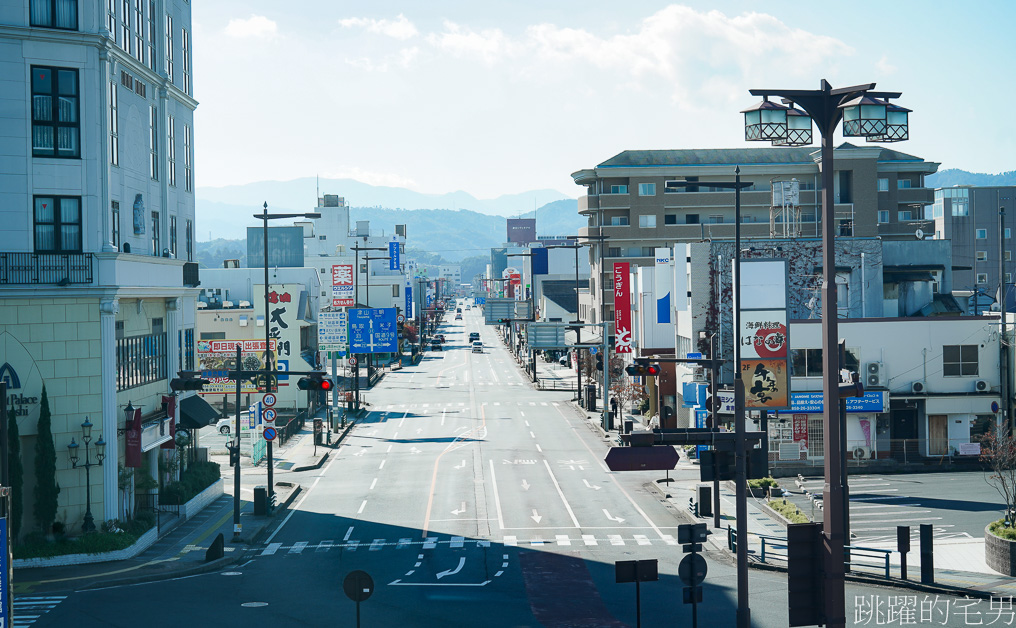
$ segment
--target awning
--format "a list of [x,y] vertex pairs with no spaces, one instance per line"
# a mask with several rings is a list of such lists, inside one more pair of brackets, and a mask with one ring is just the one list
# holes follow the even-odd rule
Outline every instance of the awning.
[[180,427],[187,429],[199,429],[215,422],[220,417],[219,413],[215,410],[202,398],[196,395],[182,399],[180,407]]

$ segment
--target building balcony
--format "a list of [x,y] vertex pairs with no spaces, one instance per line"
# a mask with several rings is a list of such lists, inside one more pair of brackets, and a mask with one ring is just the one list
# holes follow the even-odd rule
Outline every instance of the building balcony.
[[586,195],[578,198],[578,211],[580,214],[600,209],[599,208],[599,197],[595,195]]
[[[184,287],[184,272],[188,262],[172,258],[111,252],[94,254],[98,261],[97,284],[103,286],[174,288]],[[196,281],[193,265],[188,273],[187,281]]]
[[13,285],[48,284],[53,285],[90,284],[93,280],[93,255],[89,253],[42,253],[20,252],[0,252],[0,285]]
[[901,205],[929,205],[934,203],[934,190],[929,188],[902,188],[897,190],[897,203]]

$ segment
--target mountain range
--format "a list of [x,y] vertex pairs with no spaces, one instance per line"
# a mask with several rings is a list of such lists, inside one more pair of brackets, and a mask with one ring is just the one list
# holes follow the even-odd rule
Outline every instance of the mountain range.
[[1010,171],[997,174],[975,173],[957,169],[946,169],[925,177],[925,185],[930,188],[949,187],[956,185],[987,186],[1011,186],[1016,185],[1016,171]]

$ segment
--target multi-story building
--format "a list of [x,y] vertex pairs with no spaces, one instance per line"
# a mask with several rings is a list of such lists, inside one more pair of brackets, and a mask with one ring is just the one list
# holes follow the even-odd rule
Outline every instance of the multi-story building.
[[[957,290],[981,295],[977,302],[972,298],[968,310],[972,313],[985,310],[997,299],[999,285],[1000,251],[1008,290],[1007,309],[1012,310],[1014,306],[1012,267],[1012,233],[1016,220],[1016,186],[997,187],[953,186],[955,187],[934,189],[934,204],[925,210],[925,217],[934,222],[934,237],[951,241],[953,260],[956,265],[954,283]],[[1005,208],[1005,227],[1000,223],[1000,211]],[[1000,248],[1000,234],[1005,244]],[[999,233],[1004,227],[1004,234]]]
[[[193,428],[208,422],[207,405],[191,394],[172,401],[168,381],[180,368],[193,368],[195,299],[199,282],[194,257],[194,107],[191,50],[191,5],[185,0],[154,2],[79,2],[71,0],[29,0],[0,4],[0,223],[0,376],[8,383],[24,442],[21,449],[31,458],[44,387],[51,413],[59,493],[58,519],[70,532],[79,528],[86,505],[85,473],[72,468],[66,448],[73,438],[81,442],[84,419],[93,423],[92,448],[102,435],[105,456],[99,473],[91,473],[91,508],[97,522],[125,517],[127,500],[120,500],[117,469],[126,466],[156,479],[161,448],[172,439],[169,423],[176,419]],[[125,433],[127,408],[140,411],[142,430]],[[25,500],[30,505],[35,483],[31,460],[26,459]],[[35,528],[28,508],[22,530]]]
[[[602,242],[590,239],[591,307],[583,309],[591,323],[613,319],[611,273],[613,261],[626,261],[638,266],[653,265],[654,249],[675,243],[734,238],[734,192],[710,185],[710,181],[733,181],[735,167],[740,167],[741,180],[754,184],[741,193],[741,233],[747,247],[752,239],[820,237],[821,175],[820,150],[807,147],[781,148],[625,151],[591,168],[572,173],[575,183],[586,188],[586,195],[579,199],[579,213],[589,220],[579,235],[608,237]],[[859,147],[846,143],[835,149],[835,182],[837,235],[853,237],[913,238],[918,228],[931,235],[931,222],[923,219],[923,208],[933,202],[932,191],[924,187],[924,177],[935,172],[939,164],[879,146]],[[687,181],[686,187],[668,187],[668,181]]]

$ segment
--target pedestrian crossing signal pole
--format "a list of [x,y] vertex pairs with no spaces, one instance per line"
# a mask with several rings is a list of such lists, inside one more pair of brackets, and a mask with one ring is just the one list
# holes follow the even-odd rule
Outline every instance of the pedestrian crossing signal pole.
[[236,371],[235,375],[236,389],[236,415],[234,444],[230,450],[230,455],[234,468],[234,493],[233,497],[234,513],[233,519],[234,527],[233,542],[239,542],[241,533],[240,510],[241,475],[240,468],[240,434],[241,426],[240,422],[241,390],[241,378],[240,374],[242,366],[241,345],[236,344]]

